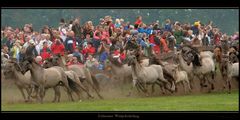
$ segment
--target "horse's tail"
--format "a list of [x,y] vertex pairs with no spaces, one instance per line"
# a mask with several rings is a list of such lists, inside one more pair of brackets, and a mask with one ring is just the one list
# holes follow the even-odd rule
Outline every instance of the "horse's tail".
[[98,91],[100,91],[100,87],[99,83],[94,75],[91,74],[91,77],[94,85]]
[[68,83],[70,88],[74,91],[76,92],[80,92],[79,85],[77,83],[67,76]]

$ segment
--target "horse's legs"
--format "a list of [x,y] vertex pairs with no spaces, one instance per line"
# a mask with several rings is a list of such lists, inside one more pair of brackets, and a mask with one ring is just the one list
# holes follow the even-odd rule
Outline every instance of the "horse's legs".
[[28,99],[27,97],[28,101],[31,101],[31,95],[33,87],[28,87],[30,88],[26,88],[27,93],[28,95]]
[[21,93],[25,101],[26,103],[27,101],[27,100],[22,87],[18,86],[17,86]]
[[189,93],[190,91],[191,93],[191,86],[189,80],[187,79],[186,81]]
[[39,93],[40,99],[40,103],[43,103],[43,99],[45,95],[45,89],[43,85],[40,85],[39,88]]
[[87,84],[91,84],[90,85],[97,94],[100,99],[104,99],[103,98],[98,91],[96,87],[87,80],[85,80],[89,83]]
[[132,80],[132,87],[131,87],[128,95],[126,96],[131,96],[131,92],[132,93],[134,88],[136,87],[139,93],[139,88],[135,85],[137,85],[137,80]]
[[60,94],[61,96],[59,86],[56,86],[53,88],[55,93],[54,100],[51,102],[57,102],[55,101],[60,102]]
[[64,84],[65,91],[67,92],[68,96],[68,98],[72,101],[74,101],[72,94],[72,92],[70,88],[67,84]]
[[[85,88],[82,84],[80,84],[80,88],[85,92],[86,92],[86,93],[88,96],[88,98],[93,98],[93,97],[89,92],[89,90]],[[78,92],[79,96],[81,96],[81,93]]]
[[164,88],[161,83],[157,82],[155,83],[158,84],[162,92],[162,94],[165,94],[166,93]]
[[155,84],[152,85],[152,90],[151,94],[153,94],[155,91],[154,86],[155,88]]
[[231,91],[231,83],[232,77],[229,78],[228,76],[227,80],[228,86],[228,92],[230,95]]
[[193,88],[194,84],[194,76],[191,74],[187,75],[189,76],[190,84],[190,88],[193,89],[194,87]]
[[143,83],[144,91],[145,95],[148,96],[149,96],[148,93],[147,87],[146,83]]

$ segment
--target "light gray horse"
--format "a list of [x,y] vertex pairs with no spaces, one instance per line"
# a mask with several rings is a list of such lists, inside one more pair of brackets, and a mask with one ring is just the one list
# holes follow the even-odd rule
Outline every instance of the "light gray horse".
[[129,55],[129,60],[128,65],[131,66],[132,70],[132,71],[136,76],[139,83],[143,84],[144,91],[146,95],[148,95],[146,87],[147,84],[158,84],[161,89],[161,84],[164,83],[164,87],[169,90],[171,91],[175,91],[175,85],[176,84],[172,83],[172,88],[170,89],[166,86],[169,82],[164,78],[162,68],[160,65],[151,65],[147,67],[143,66],[139,64],[135,55],[131,55],[130,57]]
[[[23,73],[24,73],[29,70],[30,70],[31,76],[31,80],[33,80],[36,84],[38,86],[37,93],[38,100],[42,103],[43,103],[43,99],[45,95],[45,89],[48,88],[52,88],[52,87],[56,90],[54,91],[59,91],[59,85],[65,86],[64,87],[67,92],[70,99],[71,100],[73,101],[73,98],[71,92],[71,87],[73,90],[73,88],[75,84],[69,84],[69,82],[73,81],[69,78],[67,76],[64,72],[65,71],[60,72],[59,70],[55,68],[51,68],[45,69],[40,66],[32,57],[27,57],[22,63],[22,69]],[[60,91],[59,93],[55,93],[57,97],[57,98],[59,102],[60,96]]]
[[[30,71],[29,71],[24,74],[21,72],[21,68],[17,62],[10,60],[8,60],[5,64],[3,72],[4,78],[8,80],[8,79],[10,80],[14,80],[14,83],[20,91],[25,101],[26,102],[30,101],[32,89],[34,87],[32,86],[33,84],[30,78],[31,76]],[[27,93],[27,97],[25,94],[24,89]]]

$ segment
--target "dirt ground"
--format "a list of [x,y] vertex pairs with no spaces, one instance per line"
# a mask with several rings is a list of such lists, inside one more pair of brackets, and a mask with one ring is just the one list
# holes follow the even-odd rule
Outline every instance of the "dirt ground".
[[[132,87],[131,83],[123,85],[117,82],[111,82],[111,80],[102,78],[103,79],[99,79],[101,90],[100,94],[102,94],[105,100],[106,99],[114,99],[132,97],[146,97],[144,93],[140,92],[140,94],[135,88],[133,91],[131,95],[132,96],[127,96]],[[20,92],[17,88],[13,83],[13,80],[7,80],[1,79],[1,83],[2,103],[8,103],[10,104],[18,102],[24,102],[23,98]],[[168,92],[168,93],[163,95],[157,85],[155,87],[155,92],[150,96],[154,96],[177,95],[185,95],[185,93],[182,85],[181,84],[177,84],[177,88],[178,88],[177,92],[172,94],[173,93]],[[219,91],[226,92],[227,94],[227,90],[223,90],[223,85],[224,81],[220,75],[218,71],[215,80],[215,87],[214,91]],[[191,93],[186,93],[189,94],[197,94],[206,93],[208,92],[207,88],[204,88],[203,91],[200,91],[200,86],[199,81],[196,77],[194,80],[194,89],[192,89]],[[44,100],[45,101],[51,102],[52,99],[53,101],[54,94],[52,89],[49,89]],[[240,89],[239,88],[239,82],[236,78],[231,81],[232,85],[232,90]],[[66,93],[62,88],[61,90],[61,101],[69,101],[68,97]],[[99,99],[96,94],[92,91],[90,92],[96,97],[93,99]],[[83,96],[83,100],[87,100],[85,93]],[[148,91],[149,89],[149,93],[151,93],[151,88],[149,85]],[[74,95],[74,99],[76,100],[78,96]]]

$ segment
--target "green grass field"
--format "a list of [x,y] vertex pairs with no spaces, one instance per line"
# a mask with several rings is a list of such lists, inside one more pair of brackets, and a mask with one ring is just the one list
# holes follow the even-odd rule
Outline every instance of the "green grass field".
[[2,103],[1,107],[3,111],[239,111],[239,91],[235,91],[230,94],[217,92],[213,93],[208,93],[191,95],[175,96],[160,96],[156,97],[134,98],[120,98],[116,99],[98,100],[87,100],[80,102],[70,102],[52,103],[48,102],[43,104],[35,103],[16,103],[12,104],[6,103]]

